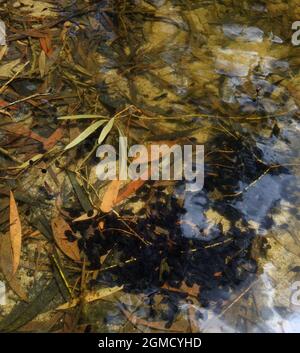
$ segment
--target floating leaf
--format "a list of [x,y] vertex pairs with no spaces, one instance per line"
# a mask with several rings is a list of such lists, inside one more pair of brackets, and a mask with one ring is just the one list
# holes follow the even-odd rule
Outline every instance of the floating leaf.
[[75,261],[79,262],[80,260],[80,253],[77,240],[72,242],[68,240],[66,236],[66,232],[70,232],[70,234],[73,234],[73,232],[69,225],[62,217],[58,216],[52,220],[52,228],[55,241],[58,246],[63,253],[70,258]]
[[114,118],[112,118],[105,126],[101,132],[100,137],[99,135],[98,143],[101,144],[105,139],[111,130],[114,124]]
[[85,130],[76,138],[69,144],[65,147],[65,150],[68,150],[74,147],[79,144],[83,141],[89,136],[97,130],[100,126],[104,124],[106,120],[99,120],[101,121],[96,121],[95,123],[91,125]]
[[[117,287],[105,288],[104,288],[94,292],[87,292],[83,299],[86,302],[91,302],[96,301],[115,293],[123,289],[123,286],[115,286]],[[80,303],[80,298],[76,298],[71,301],[61,305],[60,306],[55,309],[57,310],[64,310],[72,308],[76,306]]]

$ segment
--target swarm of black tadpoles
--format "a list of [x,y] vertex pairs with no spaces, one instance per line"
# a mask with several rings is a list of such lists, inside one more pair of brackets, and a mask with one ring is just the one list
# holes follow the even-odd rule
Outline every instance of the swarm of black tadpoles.
[[[220,141],[216,139],[212,144],[218,145],[220,150],[230,149],[230,160],[221,153],[214,154],[214,164],[220,166],[230,163],[234,168],[213,167],[208,163],[206,170],[205,186],[203,190],[199,191],[206,201],[203,205],[203,212],[211,208],[228,220],[229,227],[224,235],[221,225],[218,236],[209,241],[205,241],[200,237],[187,238],[183,235],[180,220],[185,211],[177,195],[164,193],[164,188],[149,182],[135,196],[140,200],[147,199],[147,207],[134,214],[129,210],[122,212],[121,217],[114,213],[100,216],[104,226],[102,231],[99,227],[99,219],[95,219],[73,224],[74,231],[80,232],[82,237],[79,244],[89,260],[91,269],[100,269],[98,278],[94,283],[104,283],[108,285],[124,285],[124,290],[133,293],[146,293],[150,299],[158,294],[164,297],[167,309],[163,315],[167,325],[171,325],[178,312],[179,303],[190,295],[188,290],[181,290],[184,282],[185,288],[198,288],[196,295],[201,306],[206,307],[214,306],[215,310],[221,310],[223,304],[229,300],[234,289],[252,280],[257,272],[257,264],[251,253],[252,242],[256,235],[255,230],[249,227],[242,213],[235,208],[232,197],[225,197],[215,200],[210,200],[208,195],[213,189],[224,195],[238,192],[241,183],[248,185],[265,172],[268,167],[261,160],[263,153],[257,148],[250,148],[240,140],[227,138]],[[278,168],[270,173],[286,173],[286,170]],[[103,264],[100,259],[104,254],[109,254]],[[265,249],[267,241],[263,239],[261,244]],[[178,190],[183,182],[178,182],[176,186]],[[150,189],[153,197],[149,200]]]

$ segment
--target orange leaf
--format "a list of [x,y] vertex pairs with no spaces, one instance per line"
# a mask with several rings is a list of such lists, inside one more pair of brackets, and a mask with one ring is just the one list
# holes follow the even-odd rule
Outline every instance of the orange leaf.
[[45,150],[49,150],[56,145],[57,141],[58,141],[62,138],[63,134],[63,130],[62,128],[58,128],[43,142],[44,148]]
[[[149,172],[147,169],[144,174],[138,179],[132,181],[123,188],[121,190],[116,200],[115,204],[118,204],[127,198],[136,193],[138,189],[139,189],[144,185],[147,180],[142,180],[144,179],[148,179],[148,176]],[[147,146],[147,155],[146,153],[139,156],[139,162],[140,164],[148,162],[153,162],[157,160],[157,159],[156,155],[152,156],[151,151],[151,144]],[[171,147],[175,144],[171,141],[160,141],[159,144],[164,145],[168,145],[166,146]],[[166,152],[168,151],[161,153],[160,157],[164,157]],[[152,170],[150,168],[150,167],[148,169]]]
[[104,212],[110,212],[116,203],[120,187],[121,181],[119,180],[113,180],[108,186],[108,187],[104,195],[100,209]]
[[125,186],[120,192],[116,200],[115,204],[117,204],[121,202],[132,195],[132,194],[136,193],[136,191],[144,185],[147,180],[137,179],[139,180],[134,180]]
[[52,228],[55,241],[58,246],[63,253],[70,258],[75,261],[80,261],[80,253],[77,240],[73,242],[69,241],[65,234],[66,231],[71,232],[72,235],[73,233],[68,223],[61,217],[57,217],[52,220]]
[[51,37],[49,36],[44,37],[40,38],[40,44],[42,49],[47,56],[50,57],[53,51],[52,49],[51,42]]
[[10,194],[10,237],[12,252],[12,275],[14,275],[19,267],[21,251],[22,233],[21,224],[17,207],[14,197],[13,193],[11,191]]
[[222,277],[222,272],[215,272],[214,275],[214,277]]

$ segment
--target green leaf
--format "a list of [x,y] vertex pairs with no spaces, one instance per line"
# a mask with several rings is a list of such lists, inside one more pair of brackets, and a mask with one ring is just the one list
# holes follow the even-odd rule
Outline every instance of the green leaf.
[[70,143],[65,147],[65,150],[68,150],[74,147],[83,141],[90,135],[94,132],[102,125],[107,121],[105,120],[99,120],[101,121],[96,121],[95,123],[91,125],[85,130],[77,137]]
[[100,145],[105,139],[111,130],[114,124],[114,118],[112,118],[105,126],[101,132],[101,133],[98,140],[98,144]]
[[95,119],[102,118],[107,119],[107,117],[100,115],[84,114],[82,115],[72,115],[59,117],[58,120],[70,120],[87,119]]
[[70,171],[67,171],[67,174],[69,178],[73,188],[78,198],[81,205],[87,214],[90,210],[94,209],[93,208],[87,194],[86,193],[84,189],[79,183],[74,172]]

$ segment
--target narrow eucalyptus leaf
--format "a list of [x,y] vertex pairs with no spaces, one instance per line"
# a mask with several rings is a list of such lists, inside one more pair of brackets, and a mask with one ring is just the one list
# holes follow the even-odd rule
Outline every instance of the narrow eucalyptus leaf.
[[99,145],[103,142],[111,130],[114,124],[114,118],[112,118],[105,126],[101,132],[101,133],[98,140]]
[[70,143],[65,147],[65,150],[68,150],[74,147],[79,144],[83,141],[90,135],[94,132],[101,126],[105,123],[105,120],[99,120],[92,124]]
[[96,119],[100,118],[104,119],[107,117],[100,115],[84,114],[80,115],[72,115],[59,117],[58,120],[70,120],[87,119]]

